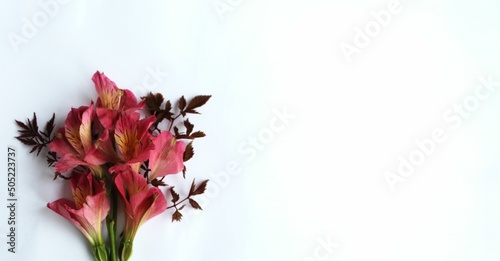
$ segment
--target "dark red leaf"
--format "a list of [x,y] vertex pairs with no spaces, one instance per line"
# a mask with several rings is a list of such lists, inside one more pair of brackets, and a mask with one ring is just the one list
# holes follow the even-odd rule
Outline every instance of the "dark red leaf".
[[182,219],[182,215],[177,209],[172,216],[172,222],[176,221],[180,222]]
[[179,194],[175,192],[174,187],[171,187],[170,190],[172,197],[172,202],[175,203],[179,200]]
[[145,102],[146,108],[149,112],[151,115],[155,115],[156,112],[161,110],[161,106],[164,100],[164,99],[161,93],[158,93],[154,94],[151,92],[149,92],[147,96],[143,97],[141,97]]
[[151,185],[157,187],[162,186],[166,186],[166,183],[160,180],[156,179],[155,179],[151,181]]
[[178,102],[178,107],[182,112],[185,109],[186,105],[186,101],[184,97],[185,96],[181,96],[181,97]]
[[206,189],[207,184],[209,180],[206,180],[204,181],[198,185],[196,189],[190,194],[192,195],[199,195],[204,193]]
[[185,162],[192,158],[194,154],[194,150],[192,144],[192,142],[189,142],[185,149],[183,157],[183,161]]
[[201,131],[197,131],[195,132],[190,135],[190,139],[201,138],[201,137],[205,137],[207,135],[203,132]]
[[198,209],[203,210],[199,204],[194,200],[190,198],[189,197],[189,202],[191,206],[195,209]]
[[200,96],[196,96],[192,99],[190,101],[185,110],[185,112],[190,113],[199,113],[193,110],[202,106],[210,99],[211,95],[198,95]]
[[45,131],[46,137],[47,137],[51,138],[50,137],[54,129],[55,125],[54,126],[55,117],[55,113],[53,113],[52,118],[46,123],[45,127]]
[[190,123],[189,119],[187,119],[184,121],[184,125],[186,129],[186,135],[190,135],[193,130],[194,126],[194,125]]

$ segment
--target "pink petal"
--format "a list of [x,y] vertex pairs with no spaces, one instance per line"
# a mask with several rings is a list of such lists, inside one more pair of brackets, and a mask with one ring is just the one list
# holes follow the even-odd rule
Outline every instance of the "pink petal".
[[114,82],[109,79],[106,75],[97,71],[92,78],[96,88],[99,98],[97,102],[97,107],[103,107],[109,109],[118,109],[120,101],[122,94]]
[[139,143],[140,145],[137,150],[134,158],[129,161],[129,163],[143,162],[149,159],[150,150],[154,149],[154,145],[152,142],[151,135],[148,130],[151,126],[156,120],[156,116],[150,116],[141,120],[138,125],[138,138],[140,141]]
[[55,171],[60,172],[62,173],[70,170],[80,165],[87,165],[87,163],[81,160],[74,155],[72,154],[64,154],[58,161],[54,167]]
[[111,163],[115,163],[119,161],[118,155],[116,153],[114,146],[113,146],[111,137],[108,130],[104,130],[100,137],[99,138],[95,143],[95,148],[99,151],[100,151],[101,155],[105,161]]
[[93,148],[85,155],[84,160],[87,164],[95,166],[99,166],[104,164],[108,162],[109,157],[106,155],[100,150],[96,148]]
[[118,88],[115,83],[108,78],[105,74],[98,71],[97,70],[92,77],[92,81],[93,81],[95,85],[95,89],[99,95],[99,97],[101,97],[111,93],[117,92]]
[[74,154],[78,153],[76,151],[66,139],[64,136],[65,128],[63,127],[59,129],[58,130],[54,138],[50,144],[49,142],[49,147],[50,151],[55,152],[61,155],[70,154]]
[[97,107],[96,110],[97,115],[101,123],[105,128],[110,130],[114,130],[116,121],[118,117],[120,111]]
[[165,131],[153,139],[154,149],[150,153],[149,161],[149,165],[151,169],[149,180],[150,181],[158,177],[162,177],[169,174],[175,174],[179,172],[184,169],[183,159],[183,155],[185,150],[185,145],[183,141],[177,141],[169,131]]
[[119,173],[127,170],[131,168],[129,164],[116,164],[108,169],[111,174]]
[[124,185],[126,194],[131,196],[137,194],[148,191],[148,185],[146,180],[142,175],[135,172],[130,169],[127,169],[123,171],[117,176],[117,180],[119,176],[119,178],[123,185]]
[[85,203],[80,209],[73,208],[67,210],[74,215],[75,219],[79,220],[79,221],[85,229],[87,231],[92,231],[91,235],[96,235],[100,232],[101,223],[105,218],[110,209],[110,205],[109,200],[106,195],[104,190],[92,196],[87,196]]
[[83,112],[81,119],[81,124],[79,130],[80,139],[85,152],[87,152],[91,150],[93,146],[92,143],[93,143],[92,138],[92,125],[94,117],[94,113],[93,104],[91,104],[88,108],[88,109]]
[[167,203],[165,197],[161,191],[161,190],[156,187],[152,187],[145,193],[140,193],[135,195],[130,198],[130,203],[134,211],[134,216],[135,216],[139,226],[154,217],[164,212],[167,207]]
[[145,137],[148,137],[149,139],[149,133],[148,131],[152,124],[156,121],[156,117],[153,115],[150,116],[143,119],[138,122],[138,128],[137,126],[139,136],[139,140],[141,140]]
[[138,113],[128,113],[120,115],[116,123],[116,127],[114,136],[116,145],[124,161],[127,161],[134,157],[134,153],[136,148],[139,144],[139,140],[137,140],[137,131],[136,126],[140,116]]
[[108,78],[105,74],[98,71],[95,72],[92,78],[93,83],[94,82],[97,93],[100,95],[105,92],[113,92],[117,90],[118,89],[115,83]]
[[70,184],[74,200],[75,200],[75,208],[81,208],[85,202],[87,196],[92,195],[93,195],[93,184],[92,180],[93,178],[91,174],[81,174],[74,172],[73,173],[70,180]]
[[148,188],[147,182],[144,177],[139,174],[133,172],[130,168],[127,168],[122,171],[117,173],[114,181],[117,189],[121,197],[124,204],[127,215],[131,218],[133,218],[134,212],[130,204],[128,199],[132,196],[136,194],[147,192]]
[[60,199],[46,205],[50,209],[63,217],[68,220],[81,232],[91,243],[94,241],[92,237],[89,232],[85,229],[79,221],[72,216],[74,215],[67,210],[75,208],[74,207],[74,203],[67,199]]
[[80,136],[80,126],[82,122],[82,115],[88,108],[87,106],[83,106],[77,109],[72,108],[67,117],[64,125],[65,129],[65,136],[67,140],[71,145],[75,149],[79,155],[84,155],[85,153]]
[[122,113],[119,118],[116,124],[115,135],[115,142],[123,160],[128,163],[134,163],[147,160],[149,155],[149,151],[153,148],[148,130],[157,118],[151,116],[141,120],[139,120],[140,115],[137,113]]
[[47,204],[47,207],[68,220],[76,227],[80,230],[85,237],[91,242],[93,242],[93,240],[91,236],[81,224],[80,222],[73,218],[72,214],[67,210],[70,209],[75,208],[75,206],[73,202],[67,199],[60,199],[58,200]]
[[127,89],[123,90],[124,94],[122,98],[122,105],[120,106],[122,110],[126,110],[134,108],[137,109],[138,104],[137,103],[137,99],[135,95],[129,90],[125,90]]

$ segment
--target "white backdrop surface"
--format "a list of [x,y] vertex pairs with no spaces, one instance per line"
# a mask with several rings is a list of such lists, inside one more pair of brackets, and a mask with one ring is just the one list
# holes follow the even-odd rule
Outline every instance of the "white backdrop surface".
[[23,260],[93,260],[85,240],[71,224],[48,209],[46,204],[69,194],[63,180],[52,181],[52,172],[15,139],[16,131],[14,119],[26,119],[35,111],[43,123],[55,111],[59,125],[71,107],[86,105],[96,97],[90,77],[97,70],[104,72],[122,88],[131,89],[137,96],[159,91],[172,100],[202,94],[214,95],[208,104],[201,109],[202,115],[189,117],[208,136],[195,142],[196,155],[188,164],[188,180],[170,175],[167,180],[185,193],[193,177],[212,179],[206,195],[201,201],[204,212],[186,211],[182,223],[172,223],[169,211],[145,224],[136,236],[133,260],[232,261],[276,260],[293,261],[335,260],[434,261],[500,261],[500,160],[500,15],[500,2],[491,0],[400,0],[303,0],[115,1],[44,0],[23,2],[0,0],[0,95],[2,99],[0,156],[4,166],[0,180],[0,203],[7,206],[7,147],[17,148],[17,224],[16,254],[8,252],[8,214],[6,206],[0,212],[0,260],[14,261]]

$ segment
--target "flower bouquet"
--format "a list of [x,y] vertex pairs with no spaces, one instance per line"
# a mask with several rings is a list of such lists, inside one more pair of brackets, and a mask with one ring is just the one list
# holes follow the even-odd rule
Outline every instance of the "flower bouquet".
[[[169,209],[173,209],[172,221],[180,221],[182,217],[181,210],[187,205],[195,209],[203,209],[193,197],[204,193],[208,179],[198,184],[193,179],[188,195],[181,200],[180,195],[163,181],[166,175],[182,173],[185,179],[186,169],[184,163],[194,155],[192,140],[206,136],[202,131],[194,131],[194,125],[185,117],[189,114],[199,114],[197,109],[205,104],[211,96],[197,96],[187,102],[183,95],[174,109],[169,100],[165,101],[161,93],[150,93],[139,100],[130,90],[121,89],[101,72],[96,72],[92,77],[98,96],[97,101],[91,101],[89,105],[72,108],[67,115],[63,126],[55,131],[55,113],[43,128],[39,128],[36,114],[25,122],[17,121],[19,134],[16,138],[24,144],[31,147],[31,152],[39,156],[42,151],[46,152],[47,165],[54,168],[54,180],[58,178],[68,180],[72,195],[72,199],[61,198],[46,206],[69,221],[83,234],[90,244],[95,261],[119,260],[126,261],[131,257],[134,239],[142,224]],[[169,187],[166,191],[170,193],[172,205],[168,206],[166,196],[160,187]],[[103,235],[103,222],[108,233]],[[119,219],[123,225],[117,226]]]

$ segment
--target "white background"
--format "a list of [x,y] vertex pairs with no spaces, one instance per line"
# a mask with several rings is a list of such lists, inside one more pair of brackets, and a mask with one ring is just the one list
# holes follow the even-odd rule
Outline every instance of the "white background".
[[[18,233],[16,254],[7,253],[7,215],[5,206],[0,213],[0,260],[92,260],[91,254],[83,236],[69,223],[45,207],[47,203],[67,195],[66,182],[52,180],[52,171],[13,138],[17,134],[13,119],[26,119],[36,110],[41,122],[48,120],[54,111],[60,125],[71,106],[86,105],[96,97],[90,77],[97,70],[103,71],[122,88],[129,88],[138,96],[157,90],[174,101],[182,95],[212,94],[213,98],[201,109],[202,115],[189,118],[209,136],[195,142],[196,155],[188,164],[188,180],[168,177],[167,181],[185,194],[192,177],[212,179],[207,196],[202,201],[204,212],[187,211],[182,223],[170,223],[170,211],[144,224],[136,238],[133,261],[151,259],[193,261],[203,260],[232,261],[276,260],[293,261],[329,260],[350,261],[379,260],[392,261],[443,260],[500,261],[500,196],[499,192],[500,122],[500,91],[494,92],[475,107],[456,129],[442,116],[474,94],[482,76],[500,82],[499,49],[500,3],[492,0],[441,0],[399,1],[399,13],[391,13],[391,20],[370,38],[370,42],[347,60],[341,48],[343,44],[354,45],[357,32],[375,20],[371,11],[388,10],[389,1],[318,0],[164,1],[70,1],[52,7],[52,17],[38,3],[1,0],[0,16],[1,148],[2,173],[6,173],[7,146],[17,147],[18,177]],[[418,149],[414,141],[429,139],[435,129],[442,129],[447,137],[419,167],[392,191],[385,178],[387,170],[396,174],[400,156],[405,158]],[[294,118],[269,137],[270,124],[284,108]],[[153,87],[141,86],[144,79],[157,69],[169,74],[158,78]],[[23,35],[23,28],[34,19],[39,19],[36,34]],[[6,205],[6,174],[0,181],[0,203]],[[228,176],[227,164],[237,166],[240,174]],[[268,142],[257,149],[248,144],[253,139]],[[13,34],[26,38],[24,42],[12,43]],[[332,241],[335,247],[323,249],[321,241]]]

